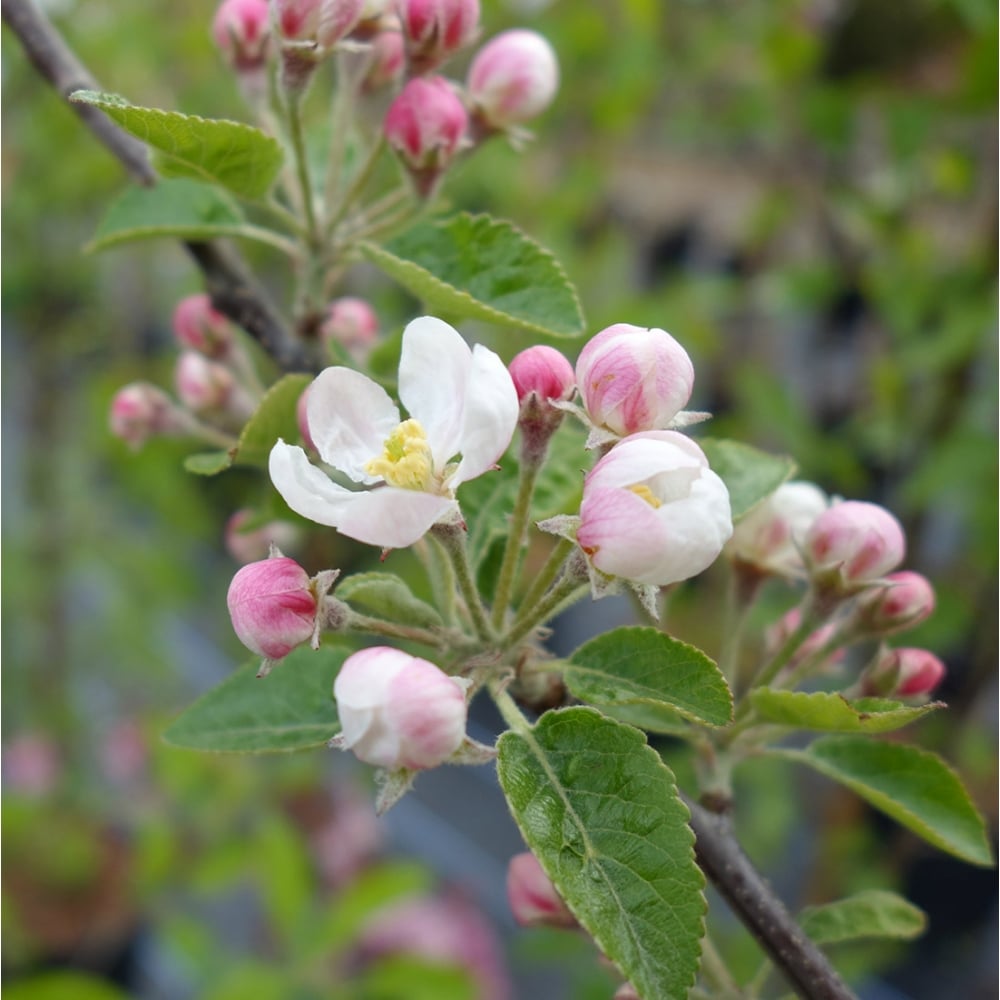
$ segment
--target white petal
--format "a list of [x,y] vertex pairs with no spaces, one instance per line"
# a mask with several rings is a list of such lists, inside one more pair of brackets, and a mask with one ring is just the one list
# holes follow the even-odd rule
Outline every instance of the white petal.
[[472,353],[461,335],[448,324],[433,317],[421,317],[408,324],[403,335],[399,374],[399,399],[409,413],[422,424],[432,449],[435,468],[439,470],[460,450],[464,410],[472,364]]
[[269,471],[272,482],[291,509],[302,516],[321,524],[337,527],[345,512],[364,494],[351,492],[331,481],[327,475],[311,464],[302,448],[288,445],[281,439],[272,448],[269,459]]
[[669,545],[668,529],[653,507],[629,490],[600,488],[595,490],[588,489],[581,506],[581,523],[576,540],[589,554],[594,566],[603,573],[639,582],[658,584],[663,573],[663,556]]
[[332,367],[323,371],[310,386],[306,405],[309,433],[322,459],[356,482],[371,483],[378,481],[378,477],[372,477],[364,471],[365,463],[383,452],[384,442],[400,422],[399,411],[383,388],[366,376],[350,368]]
[[[586,478],[586,487],[593,488],[626,487],[645,482],[660,474],[682,469],[696,470],[707,465],[697,446],[676,432],[651,432],[630,436],[617,445],[595,465]],[[664,440],[662,436],[668,434],[672,437]]]
[[518,421],[519,407],[516,390],[507,368],[496,354],[481,345],[475,345],[472,356],[472,364],[466,400],[460,447],[462,459],[452,479],[454,486],[478,476],[493,466],[509,445]]
[[385,548],[402,548],[411,545],[420,539],[439,518],[455,505],[449,497],[386,486],[354,494],[359,500],[336,525],[341,533],[360,541]]

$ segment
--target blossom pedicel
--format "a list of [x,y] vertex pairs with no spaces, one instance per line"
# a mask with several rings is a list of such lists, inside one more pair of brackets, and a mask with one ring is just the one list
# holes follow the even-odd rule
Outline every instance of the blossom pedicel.
[[218,7],[212,26],[213,39],[231,66],[239,73],[255,72],[263,68],[268,58],[270,35],[269,21],[270,16],[268,0],[226,0]]
[[523,852],[514,856],[509,863],[506,884],[509,905],[516,921],[522,926],[544,926],[570,928],[577,926],[577,921],[564,902],[553,884],[542,868],[534,854],[530,852]]
[[416,770],[433,768],[447,761],[464,742],[467,712],[465,689],[467,682],[447,675],[432,663],[390,647],[379,646],[362,650],[346,659],[334,683],[334,694],[342,730],[337,744],[353,751],[361,761],[390,770],[405,768]]

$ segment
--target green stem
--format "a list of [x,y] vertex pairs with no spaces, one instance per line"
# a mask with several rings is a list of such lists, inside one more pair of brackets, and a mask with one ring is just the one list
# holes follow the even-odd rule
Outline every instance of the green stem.
[[739,658],[743,637],[755,594],[747,598],[738,578],[736,569],[731,567],[726,593],[722,642],[719,658],[719,667],[733,690],[739,686],[740,663]]
[[436,648],[443,648],[446,643],[445,637],[428,629],[406,625],[360,614],[352,610],[347,626],[352,630],[393,638],[409,640]]
[[[345,142],[355,95],[353,76],[348,70],[346,52],[335,53],[336,87],[330,122],[331,132],[330,147],[328,153],[324,203],[329,211],[335,203],[343,174]],[[332,232],[332,226],[328,220],[326,232]]]
[[536,575],[533,583],[519,604],[519,610],[522,614],[540,601],[548,588],[556,578],[567,557],[574,548],[575,543],[567,539],[560,538],[554,547],[540,572]]
[[491,643],[495,638],[474,580],[468,557],[464,527],[453,524],[436,524],[431,530],[433,534],[441,543],[450,560],[458,587],[469,613],[477,636],[484,642]]
[[356,173],[350,185],[338,204],[336,210],[332,212],[326,226],[327,235],[331,235],[335,230],[338,224],[345,216],[370,179],[377,165],[380,156],[385,146],[385,137],[381,133],[372,145],[365,160]]
[[574,573],[566,573],[534,608],[522,613],[503,636],[505,646],[509,648],[514,646],[535,629],[580,599],[589,589],[589,585],[579,580]]
[[722,958],[708,934],[702,938],[701,975],[710,988],[711,995],[719,1000],[740,997],[744,995]]
[[289,133],[306,226],[307,238],[312,249],[317,251],[321,244],[313,200],[312,188],[308,167],[301,115],[301,94],[289,94],[286,104]]
[[510,729],[522,735],[530,734],[531,726],[507,690],[505,684],[493,680],[489,686],[490,693],[502,717]]
[[445,622],[453,626],[457,624],[456,603],[456,581],[452,565],[441,544],[430,532],[414,546],[414,551],[421,562],[430,584],[434,599],[434,603],[441,613]]
[[529,522],[531,502],[541,463],[526,463],[522,461],[520,471],[518,492],[511,518],[505,547],[496,587],[492,615],[492,624],[495,629],[500,629],[504,622],[523,550]]

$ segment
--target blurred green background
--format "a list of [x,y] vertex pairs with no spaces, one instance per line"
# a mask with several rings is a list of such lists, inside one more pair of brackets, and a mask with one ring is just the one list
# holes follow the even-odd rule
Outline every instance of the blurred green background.
[[[796,457],[801,474],[835,494],[873,500],[894,509],[909,532],[908,565],[934,580],[940,609],[907,643],[934,649],[950,667],[941,695],[952,709],[922,726],[920,741],[954,762],[995,829],[997,628],[996,255],[996,7],[987,0],[774,0],[483,1],[485,33],[525,24],[549,36],[561,58],[561,92],[522,154],[495,140],[457,170],[446,191],[454,205],[511,219],[555,252],[580,291],[591,334],[616,321],[668,329],[691,351],[698,375],[693,406],[715,412],[713,431]],[[351,937],[331,935],[297,994],[283,976],[297,942],[329,903],[314,887],[315,832],[296,807],[332,781],[324,754],[292,761],[199,758],[159,745],[158,734],[170,717],[244,658],[225,615],[224,594],[235,565],[222,546],[222,526],[233,510],[270,495],[264,478],[243,469],[206,481],[181,472],[187,444],[155,441],[135,455],[106,431],[107,406],[116,388],[138,377],[171,387],[170,313],[179,297],[201,289],[198,274],[181,247],[159,241],[88,257],[80,252],[112,198],[127,185],[123,172],[31,69],[8,30],[3,35],[3,539],[4,977],[53,964],[137,966],[128,949],[138,927],[160,941],[161,977],[126,987],[141,996],[310,996]],[[790,886],[802,903],[872,884],[899,887],[932,913],[932,936],[916,957],[886,952],[871,958],[906,997],[995,996],[993,877],[946,861],[872,820],[848,795],[820,798],[803,880]],[[140,104],[217,117],[245,118],[237,90],[207,34],[214,5],[183,0],[58,2],[45,5],[104,87]],[[785,771],[748,776],[748,844],[781,882],[781,846],[794,826]],[[248,884],[262,901],[262,924],[230,942],[213,900]],[[410,319],[415,304],[362,268],[349,279],[378,305],[388,330]],[[433,997],[477,995],[462,972],[445,963]],[[272,257],[254,257],[279,300],[288,280]],[[357,923],[391,892],[382,886],[356,904]],[[390,984],[343,995],[417,996]],[[611,993],[597,973],[570,995]],[[506,360],[527,342],[493,339]],[[531,966],[539,949],[528,946],[514,960]],[[734,954],[751,949],[734,931]]]

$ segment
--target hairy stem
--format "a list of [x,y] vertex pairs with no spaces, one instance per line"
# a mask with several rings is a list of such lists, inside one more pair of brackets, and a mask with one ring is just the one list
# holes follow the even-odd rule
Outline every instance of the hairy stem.
[[498,629],[502,627],[510,600],[517,571],[523,552],[530,515],[530,507],[535,485],[540,468],[540,463],[527,463],[522,461],[519,477],[519,488],[511,518],[504,552],[495,590],[492,617],[492,625]]
[[533,583],[521,601],[519,606],[521,615],[525,613],[539,602],[549,587],[557,577],[560,570],[574,547],[575,543],[567,539],[560,538],[554,547],[541,571],[536,575]]
[[319,250],[321,243],[319,229],[315,212],[315,206],[302,124],[301,107],[302,92],[289,93],[285,103],[289,136],[291,143],[296,174],[306,226],[307,236],[311,249],[315,252]]
[[458,588],[464,600],[477,636],[483,641],[489,643],[494,639],[494,634],[489,622],[469,564],[464,527],[454,523],[439,523],[431,529],[432,534],[439,540],[450,558]]

